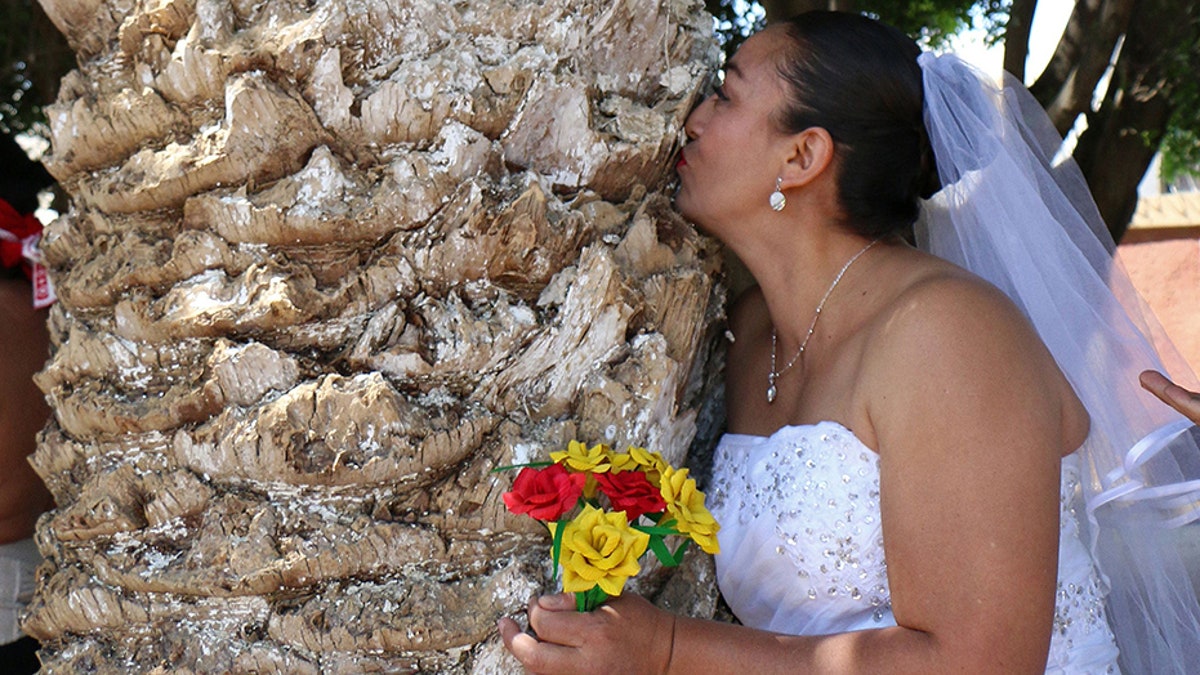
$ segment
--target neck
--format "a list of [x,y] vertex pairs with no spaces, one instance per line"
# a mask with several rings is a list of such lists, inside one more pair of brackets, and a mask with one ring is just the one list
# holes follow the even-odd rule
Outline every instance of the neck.
[[[796,352],[806,336],[817,308],[843,266],[872,241],[835,225],[825,227],[806,228],[802,236],[796,236],[794,229],[789,237],[780,237],[757,250],[735,251],[745,263],[759,285],[764,296],[772,324],[778,335],[778,350],[781,368]],[[823,312],[829,320],[828,312],[836,310],[848,286],[853,284],[856,269],[861,263],[861,258],[846,271],[838,286],[827,300]]]

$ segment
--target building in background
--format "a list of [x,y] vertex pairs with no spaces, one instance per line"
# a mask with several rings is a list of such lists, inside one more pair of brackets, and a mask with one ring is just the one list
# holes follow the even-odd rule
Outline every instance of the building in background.
[[1181,178],[1168,185],[1159,178],[1157,160],[1139,189],[1139,202],[1130,226],[1119,246],[1120,255],[1133,282],[1161,323],[1167,335],[1195,373],[1200,373],[1200,182],[1194,177]]

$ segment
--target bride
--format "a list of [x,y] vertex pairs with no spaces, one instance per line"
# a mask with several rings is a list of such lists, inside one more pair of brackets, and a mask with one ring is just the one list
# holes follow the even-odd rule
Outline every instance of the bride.
[[[1163,585],[1180,563],[1149,524],[1179,517],[1199,491],[1164,448],[1188,426],[1113,384],[1135,385],[1133,376],[1108,365],[1162,368],[1120,331],[1137,331],[1114,298],[1111,259],[1094,235],[1096,217],[1074,165],[1059,164],[1038,122],[1025,120],[1023,88],[992,86],[955,58],[927,55],[897,30],[859,15],[816,12],[767,29],[749,39],[726,65],[723,84],[690,115],[678,164],[680,212],[733,249],[758,281],[732,308],[726,387],[728,430],[716,450],[710,504],[721,526],[717,582],[742,626],[675,617],[628,593],[589,614],[575,614],[570,596],[546,596],[529,604],[530,636],[507,618],[499,626],[506,646],[530,672],[1119,672],[1184,672],[1200,651],[1195,597],[1187,583]],[[905,243],[917,217],[921,249]]]

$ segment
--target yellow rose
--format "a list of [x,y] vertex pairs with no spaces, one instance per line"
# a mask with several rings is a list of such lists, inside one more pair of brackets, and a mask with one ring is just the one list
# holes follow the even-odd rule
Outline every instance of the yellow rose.
[[675,470],[668,467],[662,473],[660,490],[670,516],[676,519],[676,529],[688,536],[707,553],[714,554],[720,552],[716,535],[719,525],[704,504],[704,493],[696,489],[695,480],[687,477],[688,469]]
[[642,470],[648,480],[655,488],[660,487],[661,476],[664,469],[670,468],[669,464],[664,460],[659,452],[649,452],[644,448],[629,446],[627,453],[617,454],[612,455],[611,464],[611,470],[615,473],[632,470]]
[[569,442],[567,451],[551,452],[550,457],[556,463],[561,464],[570,471],[580,473],[586,472],[601,473],[608,471],[611,465],[610,455],[611,451],[607,445],[598,444],[589,448],[583,443],[573,440]]
[[597,585],[609,596],[618,596],[628,578],[639,573],[640,567],[637,561],[646,550],[650,539],[649,535],[630,528],[624,512],[607,513],[588,504],[575,519],[564,525],[560,554],[560,563],[563,568],[563,591],[571,593],[587,591]]

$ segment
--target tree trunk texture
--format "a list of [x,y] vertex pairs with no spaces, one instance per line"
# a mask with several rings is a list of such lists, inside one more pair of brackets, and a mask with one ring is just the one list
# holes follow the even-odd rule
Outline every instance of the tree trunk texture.
[[1077,0],[1062,36],[1045,70],[1029,88],[1034,96],[1042,105],[1061,136],[1071,129],[1079,115],[1089,111],[1098,83],[1112,61],[1118,41],[1128,28],[1137,0]]
[[1012,0],[1009,10],[1009,18],[1005,31],[1003,61],[1003,69],[1011,74],[1021,82],[1025,81],[1026,63],[1029,51],[1029,40],[1032,23],[1038,0]]
[[1102,105],[1087,114],[1088,127],[1080,136],[1074,155],[1088,182],[1102,216],[1118,243],[1127,229],[1138,202],[1137,189],[1156,153],[1166,132],[1176,105],[1171,102],[1174,88],[1196,85],[1174,80],[1172,73],[1195,73],[1200,66],[1200,52],[1196,47],[1200,34],[1200,3],[1190,0],[1181,4],[1175,0],[1140,0],[1131,20]]
[[[515,476],[492,468],[543,458],[572,439],[644,445],[681,464],[694,438],[712,439],[705,403],[722,355],[716,340],[723,312],[719,249],[678,217],[669,204],[671,167],[685,118],[718,58],[710,20],[697,0],[486,0],[40,0],[79,56],[49,113],[53,147],[46,165],[73,197],[72,209],[48,228],[43,247],[61,298],[50,318],[54,354],[37,380],[55,410],[32,461],[58,503],[39,523],[38,542],[47,560],[23,628],[41,641],[45,672],[311,673],[515,671],[494,632],[498,616],[519,614],[530,595],[551,587],[547,536],[531,519],[509,515],[500,498]],[[716,592],[702,557],[683,573],[649,573],[640,587],[685,613],[711,614]]]

